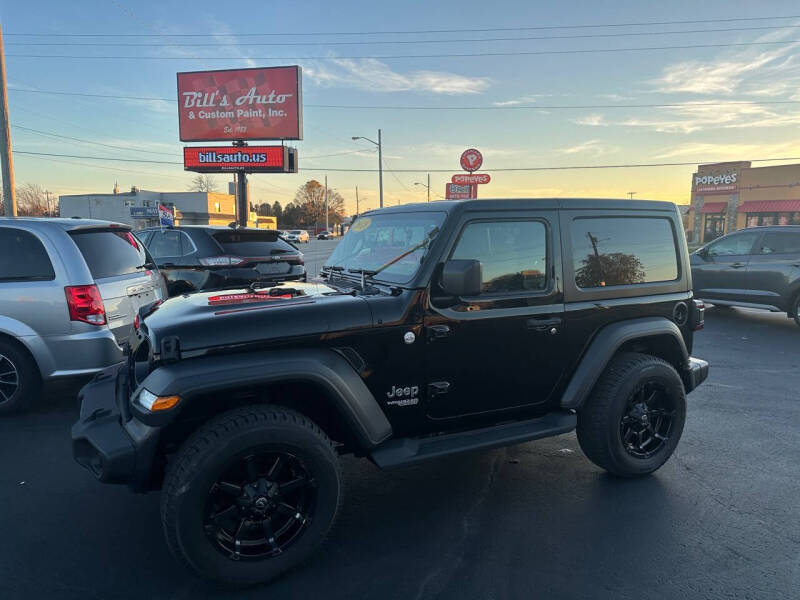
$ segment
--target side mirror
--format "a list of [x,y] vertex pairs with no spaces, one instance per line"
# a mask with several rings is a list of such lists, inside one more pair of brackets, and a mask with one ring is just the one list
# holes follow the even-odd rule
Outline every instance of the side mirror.
[[471,259],[452,259],[445,263],[442,271],[441,280],[441,286],[445,293],[454,296],[476,296],[480,294],[482,287],[482,267],[480,261]]

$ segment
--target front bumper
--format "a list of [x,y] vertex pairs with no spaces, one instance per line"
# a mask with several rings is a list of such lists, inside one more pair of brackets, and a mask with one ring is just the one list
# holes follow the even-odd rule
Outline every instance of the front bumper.
[[688,366],[683,372],[682,377],[687,394],[692,391],[707,379],[709,370],[709,365],[707,361],[698,358],[690,357]]
[[128,484],[136,491],[145,491],[150,488],[152,467],[159,436],[159,428],[151,427],[130,418],[130,412],[127,408],[127,372],[122,362],[99,373],[79,392],[80,418],[72,427],[72,447],[74,459],[103,483]]

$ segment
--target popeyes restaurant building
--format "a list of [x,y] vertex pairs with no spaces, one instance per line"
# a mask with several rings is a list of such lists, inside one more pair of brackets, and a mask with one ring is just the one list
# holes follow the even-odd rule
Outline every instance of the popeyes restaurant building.
[[800,164],[783,165],[752,168],[750,161],[740,161],[700,165],[692,177],[691,204],[687,220],[687,235],[690,242],[706,243],[729,232],[755,226],[800,224]]

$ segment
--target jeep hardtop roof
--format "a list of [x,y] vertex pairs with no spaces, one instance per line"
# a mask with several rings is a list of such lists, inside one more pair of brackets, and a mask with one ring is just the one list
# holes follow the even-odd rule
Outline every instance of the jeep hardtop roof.
[[453,212],[467,210],[474,211],[491,210],[564,209],[569,210],[606,209],[628,211],[662,210],[671,212],[675,210],[675,205],[670,202],[661,201],[589,198],[510,198],[505,199],[445,200],[433,202],[406,204],[367,211],[361,214],[366,215],[380,212],[384,214],[414,211]]

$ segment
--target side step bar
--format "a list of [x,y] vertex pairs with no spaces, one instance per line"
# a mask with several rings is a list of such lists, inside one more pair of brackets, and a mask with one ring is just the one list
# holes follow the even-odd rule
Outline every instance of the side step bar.
[[556,411],[539,418],[524,421],[503,424],[491,427],[421,438],[400,438],[388,440],[371,452],[370,457],[379,468],[388,468],[400,466],[470,450],[489,449],[513,445],[542,438],[554,436],[572,431],[577,426],[577,415],[570,411]]

